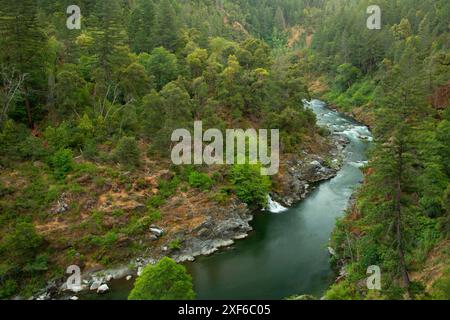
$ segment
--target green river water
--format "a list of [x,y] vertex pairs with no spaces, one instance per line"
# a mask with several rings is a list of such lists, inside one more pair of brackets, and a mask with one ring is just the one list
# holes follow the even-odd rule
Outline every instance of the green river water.
[[[310,294],[320,297],[335,277],[329,263],[330,256],[327,248],[329,239],[337,219],[342,216],[352,194],[363,179],[361,168],[365,163],[366,159],[365,153],[370,143],[371,135],[368,128],[338,113],[327,108],[323,102],[314,99],[308,106],[316,113],[320,125],[328,127],[332,132],[344,135],[349,138],[350,143],[345,150],[344,165],[335,178],[317,185],[316,189],[309,194],[306,199],[286,211],[279,213],[264,211],[255,214],[255,218],[252,224],[254,230],[248,238],[238,241],[231,247],[207,257],[198,257],[195,262],[185,264],[193,278],[197,299],[281,299],[296,294]],[[94,292],[82,298],[93,299],[126,299],[134,281],[118,280],[110,284],[111,291],[101,297]]]

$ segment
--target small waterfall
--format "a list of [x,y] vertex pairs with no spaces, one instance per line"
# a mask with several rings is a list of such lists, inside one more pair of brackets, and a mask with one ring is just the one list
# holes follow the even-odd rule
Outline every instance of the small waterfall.
[[272,199],[269,194],[268,199],[267,211],[268,211],[272,213],[279,213],[284,212],[288,210],[288,208],[286,208],[277,202]]

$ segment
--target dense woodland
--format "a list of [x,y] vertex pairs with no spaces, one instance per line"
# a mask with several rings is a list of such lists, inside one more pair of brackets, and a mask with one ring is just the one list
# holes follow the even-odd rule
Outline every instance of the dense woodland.
[[[204,168],[174,168],[170,166],[170,135],[175,128],[192,128],[194,120],[202,120],[207,126],[221,129],[259,127],[281,129],[282,152],[294,153],[318,134],[326,136],[328,132],[316,126],[314,114],[302,106],[302,100],[318,96],[343,111],[358,115],[373,128],[375,140],[365,172],[366,180],[355,196],[355,204],[337,225],[332,241],[337,253],[333,259],[338,269],[345,262],[347,276],[328,290],[325,297],[332,299],[450,299],[450,270],[448,266],[450,219],[450,176],[449,41],[450,3],[446,0],[379,0],[378,4],[382,9],[382,30],[367,30],[366,25],[368,1],[332,0],[127,0],[20,0],[0,0],[0,7],[0,255],[0,298],[31,295],[49,280],[64,275],[64,267],[89,256],[106,265],[115,263],[114,248],[122,234],[137,236],[164,213],[159,210],[164,201],[181,188],[214,189],[213,199],[225,202],[233,193],[250,205],[262,207],[272,184],[252,166],[232,167],[227,172],[213,173]],[[37,229],[51,219],[50,207],[64,194],[82,195],[94,191],[83,188],[80,178],[88,174],[98,188],[112,179],[131,189],[135,180],[145,189],[145,182],[138,179],[140,174],[152,166],[173,171],[172,178],[160,181],[158,195],[148,199],[146,213],[131,217],[121,228],[104,228],[101,212],[91,212],[86,222],[78,224],[81,208],[70,207],[74,238],[48,239]],[[367,291],[364,285],[368,265],[379,265],[383,271],[383,291]],[[82,9],[81,30],[68,30],[66,8],[74,2]],[[127,250],[138,255],[142,249],[135,242]],[[91,235],[78,237],[82,229]],[[430,269],[438,271],[424,276]],[[316,92],[317,81],[322,89]]]

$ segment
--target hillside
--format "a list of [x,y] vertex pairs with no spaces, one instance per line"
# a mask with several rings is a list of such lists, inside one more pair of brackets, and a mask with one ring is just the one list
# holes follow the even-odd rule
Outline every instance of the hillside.
[[[302,103],[315,97],[372,128],[375,140],[364,169],[365,181],[357,190],[344,218],[338,221],[330,243],[334,253],[331,261],[341,275],[325,294],[325,299],[448,299],[450,281],[448,268],[450,191],[449,30],[449,1],[379,0],[383,13],[381,30],[366,29],[368,1],[332,0],[197,0],[193,1],[169,0],[77,0],[81,13],[80,28],[69,28],[67,7],[72,4],[65,0],[4,0],[0,10],[0,274],[0,299],[33,297],[51,282],[58,289],[69,265],[79,265],[88,279],[93,272],[124,266],[135,271],[168,255],[177,262],[192,261],[197,255],[207,255],[250,234],[253,213],[266,206],[268,196],[289,207],[306,198],[309,186],[337,175],[345,142],[318,125],[316,115]],[[280,166],[278,174],[271,176],[260,175],[261,164],[205,165],[174,165],[170,157],[175,143],[170,137],[176,128],[194,132],[194,121],[202,121],[204,130],[214,128],[225,135],[226,129],[280,129]],[[373,264],[382,267],[383,290],[374,292],[365,289],[366,269]]]

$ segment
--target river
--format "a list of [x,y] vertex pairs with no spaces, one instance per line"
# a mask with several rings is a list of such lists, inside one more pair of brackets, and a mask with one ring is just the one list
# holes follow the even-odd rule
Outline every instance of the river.
[[[264,211],[255,214],[255,218],[252,224],[254,230],[248,238],[239,241],[233,246],[210,256],[197,258],[195,262],[185,264],[194,281],[194,288],[199,299],[282,299],[292,295],[309,294],[320,297],[335,277],[329,263],[330,256],[327,247],[329,239],[337,219],[342,216],[352,194],[364,178],[360,169],[366,162],[366,151],[372,138],[368,128],[341,114],[326,107],[325,103],[318,100],[305,104],[316,113],[319,125],[328,127],[332,132],[347,136],[350,141],[344,152],[344,165],[335,178],[320,184],[301,202],[287,210]],[[112,291],[100,297],[107,299],[126,299],[133,281],[120,280],[112,284]]]

